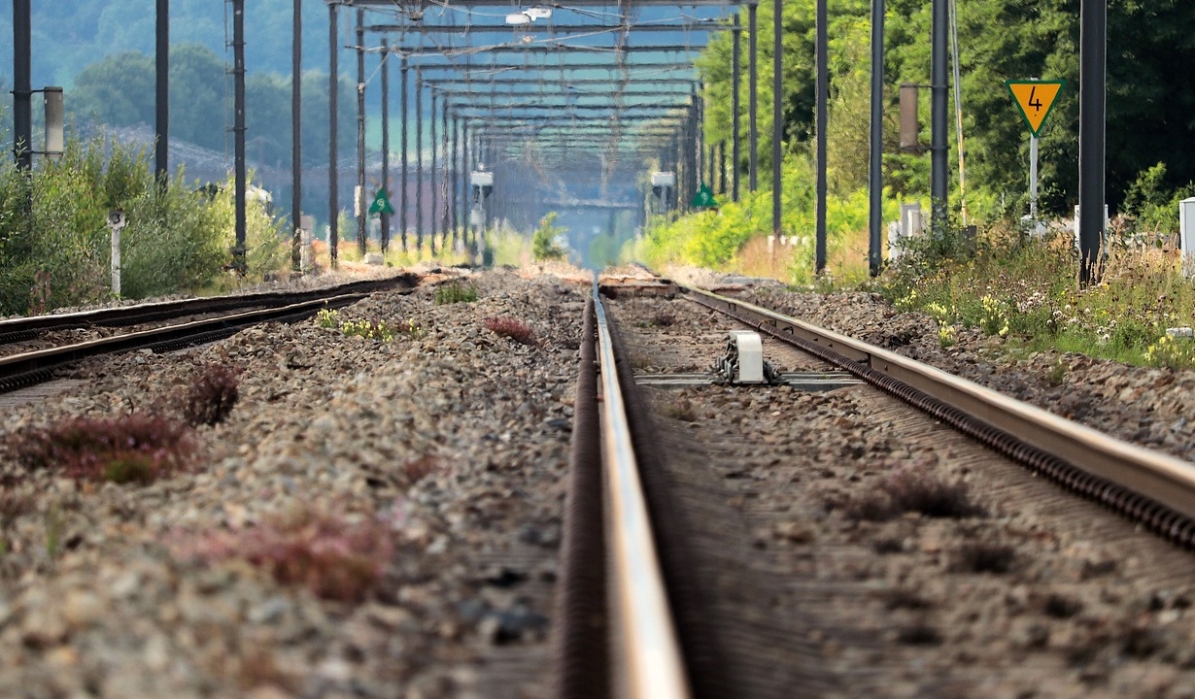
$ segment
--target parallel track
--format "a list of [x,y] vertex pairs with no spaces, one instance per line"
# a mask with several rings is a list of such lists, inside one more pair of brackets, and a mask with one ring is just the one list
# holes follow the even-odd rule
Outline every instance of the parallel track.
[[[160,351],[168,351],[228,337],[249,326],[269,322],[292,322],[314,316],[319,310],[339,308],[366,298],[373,292],[384,289],[412,289],[415,281],[411,274],[391,279],[356,283],[349,285],[325,290],[266,295],[266,299],[251,297],[226,297],[132,307],[88,314],[71,314],[70,327],[84,327],[88,324],[140,323],[172,317],[187,317],[202,313],[218,313],[212,317],[56,347],[0,357],[0,393],[27,387],[51,379],[55,371],[87,357],[144,348]],[[28,331],[48,321],[47,317],[19,319],[30,326],[16,332]],[[257,307],[248,311],[234,311],[246,307]],[[61,329],[67,325],[43,326]],[[19,321],[10,321],[15,328]]]
[[1195,466],[1179,459],[1132,445],[906,357],[739,300],[681,285],[686,297],[825,360],[963,432],[1000,453],[1071,490],[1111,508],[1170,541],[1185,547],[1195,546]]
[[[630,364],[616,344],[617,332],[608,332],[598,293],[587,309],[576,405],[555,649],[557,664],[553,696],[562,699],[585,697],[713,697],[729,688],[720,676],[717,629],[700,628],[702,601],[686,588],[686,534],[675,524],[653,451],[659,448],[635,391]],[[1190,547],[1195,539],[1195,467],[1188,463],[1126,443],[894,353],[738,300],[682,285],[675,287],[683,296],[833,364],[1037,472],[1140,523],[1170,541]],[[637,291],[610,286],[600,290],[610,296]]]
[[228,312],[253,308],[277,308],[343,294],[366,294],[395,287],[410,288],[418,281],[413,275],[405,274],[394,278],[353,282],[327,289],[263,293],[199,298],[159,302],[71,313],[42,315],[0,321],[0,345],[26,341],[37,337],[42,333],[94,327],[129,326],[189,316]]

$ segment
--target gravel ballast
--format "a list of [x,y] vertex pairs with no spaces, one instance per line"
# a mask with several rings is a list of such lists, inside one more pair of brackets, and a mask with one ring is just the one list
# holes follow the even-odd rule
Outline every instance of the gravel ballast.
[[[16,463],[11,448],[0,465],[7,551],[0,560],[0,696],[340,697],[541,696],[546,681],[545,651],[581,313],[586,289],[546,278],[529,281],[507,271],[466,278],[479,293],[476,302],[435,305],[430,287],[409,296],[382,293],[340,312],[340,320],[382,321],[399,330],[389,342],[350,337],[314,322],[253,328],[220,343],[164,356],[138,352],[86,363],[75,374],[68,393],[6,410],[4,437],[71,416],[112,417],[133,411],[170,415],[203,364],[217,364],[240,371],[239,401],[225,423],[195,431],[196,457],[189,469],[146,486],[76,481]],[[328,549],[365,536],[364,551],[375,556],[380,578],[359,598],[346,582],[290,582],[247,556],[294,555],[294,537],[320,538],[303,518],[321,518],[344,530],[344,537],[328,536]],[[514,318],[532,330],[532,344],[521,344],[487,329],[486,319]],[[487,673],[502,673],[502,688],[487,685]]]
[[[528,269],[460,275],[478,291],[476,301],[436,306],[432,287],[407,296],[383,293],[339,312],[341,321],[383,321],[395,331],[389,342],[352,337],[314,322],[253,328],[219,343],[165,355],[140,352],[86,362],[65,379],[3,404],[2,442],[67,417],[114,418],[131,412],[175,416],[193,378],[214,363],[240,373],[239,400],[226,422],[193,431],[193,458],[183,469],[147,485],[79,481],[21,464],[10,446],[0,456],[0,697],[543,697],[548,691],[550,631],[581,314],[589,289],[584,272]],[[1018,470],[981,472],[970,442],[886,402],[877,427],[861,424],[862,387],[813,396],[776,388],[750,400],[721,387],[655,393],[666,440],[687,445],[694,458],[739,458],[691,477],[689,488],[715,493],[739,512],[734,523],[704,522],[709,537],[735,535],[722,562],[768,573],[786,613],[813,625],[796,642],[829,677],[861,666],[857,696],[1195,696],[1188,609],[1195,597],[1185,554]],[[964,331],[944,350],[932,318],[898,312],[874,294],[803,294],[755,284],[740,291],[745,298],[895,350],[1132,441],[1191,459],[1195,375],[1045,353],[1013,361],[999,351],[1002,340]],[[891,468],[920,464],[966,480],[991,514],[973,521],[904,516],[882,522],[847,520],[841,509]],[[656,314],[649,302],[633,300],[647,337],[673,320],[703,323],[698,346],[668,336],[631,353],[639,371],[704,371],[724,343],[724,326],[699,309]],[[965,573],[933,583],[916,571],[957,568],[962,550],[954,535],[1013,548],[1012,573]],[[330,577],[276,565],[302,557],[339,559],[352,576]],[[485,322],[507,319],[527,325],[530,345],[497,334]],[[854,602],[806,615],[809,592]],[[785,370],[817,369],[820,364],[792,354],[782,361]],[[769,434],[766,448],[738,439],[745,430]],[[890,432],[919,434],[920,445],[898,445]],[[840,563],[823,563],[818,546],[840,553]],[[853,618],[871,619],[859,635],[848,632]],[[1016,682],[1017,662],[1032,671]]]

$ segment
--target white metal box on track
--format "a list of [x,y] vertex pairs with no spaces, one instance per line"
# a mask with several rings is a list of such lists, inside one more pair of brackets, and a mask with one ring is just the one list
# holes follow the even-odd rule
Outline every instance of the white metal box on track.
[[730,340],[735,346],[735,353],[737,357],[737,371],[732,381],[739,384],[761,383],[765,381],[763,366],[762,341],[761,336],[756,332],[744,330],[733,330],[729,332]]

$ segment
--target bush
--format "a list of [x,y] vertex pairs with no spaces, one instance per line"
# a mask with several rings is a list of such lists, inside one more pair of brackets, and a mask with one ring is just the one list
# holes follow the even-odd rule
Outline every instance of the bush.
[[1008,545],[984,542],[973,542],[963,546],[957,553],[957,559],[954,565],[954,570],[962,572],[1003,574],[1012,570],[1016,562],[1016,553],[1014,548]]
[[[19,171],[10,159],[0,159],[0,314],[18,314],[43,305],[46,309],[97,302],[110,294],[110,232],[106,223],[109,209],[124,209],[128,225],[122,231],[122,297],[139,298],[222,287],[221,272],[230,261],[235,232],[232,186],[218,187],[212,200],[192,190],[181,171],[170,178],[164,188],[158,186],[145,150],[130,150],[102,136],[86,142],[70,140],[59,160],[39,159],[31,174]],[[284,265],[288,251],[275,221],[251,200],[247,233],[249,273],[255,277]]]
[[437,287],[435,294],[434,301],[436,305],[448,305],[458,303],[467,303],[476,301],[477,297],[477,290],[474,286],[462,284],[457,281]]
[[557,217],[557,212],[550,212],[541,219],[538,229],[534,232],[532,240],[532,250],[533,258],[538,261],[556,259],[563,259],[566,255],[565,251],[558,241],[569,231],[564,227],[560,227],[553,225]]
[[900,470],[884,479],[869,491],[851,498],[844,511],[847,518],[872,521],[886,521],[907,512],[917,512],[927,517],[950,518],[980,517],[986,515],[985,510],[971,500],[966,484],[961,479],[952,483],[940,478],[921,467],[908,467]]

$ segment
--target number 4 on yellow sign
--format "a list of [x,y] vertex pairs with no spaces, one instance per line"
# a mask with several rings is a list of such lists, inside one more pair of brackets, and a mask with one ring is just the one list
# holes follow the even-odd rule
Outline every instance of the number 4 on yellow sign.
[[1008,81],[1006,84],[1026,123],[1033,136],[1038,136],[1061,90],[1065,86],[1065,81],[1021,80],[1019,81]]

